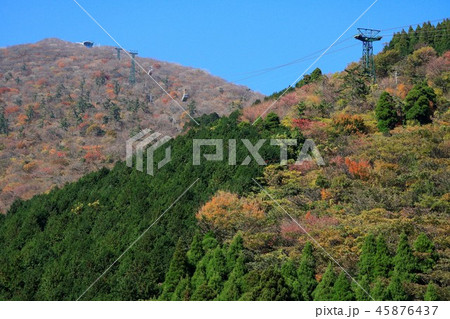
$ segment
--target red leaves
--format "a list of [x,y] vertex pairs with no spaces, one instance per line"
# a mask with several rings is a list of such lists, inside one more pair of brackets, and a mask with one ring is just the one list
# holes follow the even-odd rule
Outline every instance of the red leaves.
[[83,146],[82,148],[87,151],[87,152],[84,157],[85,160],[90,162],[94,161],[103,160],[104,158],[104,156],[101,151],[102,146],[100,145],[86,145],[88,146]]
[[296,222],[290,219],[283,222],[280,228],[281,235],[284,239],[291,240],[299,238],[299,236],[305,233],[303,229],[298,225],[301,225],[308,233],[311,232],[321,231],[321,232],[325,229],[339,225],[339,220],[331,216],[323,216],[319,217],[315,215],[308,211],[303,218],[301,218]]
[[365,160],[362,160],[358,162],[357,161],[353,161],[349,158],[345,158],[345,163],[350,174],[354,177],[359,178],[364,180],[369,178],[370,174],[371,167],[369,162]]
[[0,95],[6,93],[6,92],[10,92],[11,90],[11,88],[7,87],[0,87]]
[[311,128],[314,122],[308,119],[293,119],[292,122],[293,126],[298,128],[301,130],[306,130]]

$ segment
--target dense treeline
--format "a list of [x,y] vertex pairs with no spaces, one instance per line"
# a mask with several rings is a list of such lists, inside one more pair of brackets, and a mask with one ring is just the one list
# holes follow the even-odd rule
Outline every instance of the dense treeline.
[[[427,289],[416,292],[417,296],[412,296],[404,287],[410,283],[419,282],[425,284],[423,275],[430,271],[438,258],[433,244],[425,234],[420,234],[416,239],[412,249],[404,232],[400,237],[396,253],[390,252],[383,235],[376,237],[370,234],[366,237],[361,250],[357,273],[347,274],[331,261],[323,274],[317,274],[315,253],[312,244],[307,241],[299,259],[286,257],[264,268],[255,267],[255,255],[244,247],[242,234],[238,232],[229,243],[219,243],[211,231],[203,235],[197,232],[188,248],[184,240],[179,240],[164,281],[160,300],[303,300],[327,301],[338,300],[348,301],[385,300],[406,301],[414,297],[426,300],[439,300],[436,287],[432,282],[428,283]],[[338,268],[339,274],[335,273]]]
[[[230,117],[206,116],[199,118],[201,126],[192,128],[184,134],[169,142],[172,148],[172,161],[165,166],[153,177],[128,167],[121,161],[111,170],[103,169],[85,176],[78,181],[27,201],[16,201],[6,216],[0,215],[0,300],[75,300],[179,195],[199,177],[198,182],[151,229],[84,297],[88,299],[133,300],[158,296],[160,292],[159,284],[163,281],[178,237],[189,238],[196,228],[195,214],[200,204],[206,202],[219,188],[238,193],[246,193],[253,185],[252,178],[262,175],[262,168],[252,160],[248,166],[229,166],[226,158],[221,162],[204,162],[199,166],[192,166],[192,144],[194,138],[248,139],[255,145],[259,138],[269,137],[273,134],[295,135],[296,133],[280,126],[278,117],[269,117],[257,126],[237,122],[238,113],[233,113]],[[266,144],[260,149],[260,154],[270,161],[279,159],[279,147]],[[248,154],[243,143],[237,143],[237,164],[241,163]],[[164,151],[159,150],[155,156],[163,159]]]
[[445,51],[450,50],[450,19],[445,19],[434,26],[429,22],[423,23],[422,26],[418,25],[415,30],[411,25],[407,31],[403,30],[400,32],[394,34],[392,39],[384,50],[390,50],[394,49],[398,50],[401,56],[406,56],[412,53],[421,46],[430,46],[434,48],[439,55],[443,54]]

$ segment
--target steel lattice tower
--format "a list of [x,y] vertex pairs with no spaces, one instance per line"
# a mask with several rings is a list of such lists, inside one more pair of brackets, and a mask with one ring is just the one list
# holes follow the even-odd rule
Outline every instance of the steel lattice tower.
[[362,63],[364,70],[372,77],[374,82],[376,78],[375,71],[375,67],[373,55],[373,42],[381,40],[382,36],[378,36],[379,30],[370,29],[362,28],[358,28],[358,34],[353,37],[358,40],[362,41],[363,44]]
[[129,82],[130,84],[134,84],[136,82],[135,75],[135,56],[139,53],[136,51],[129,51],[129,54],[132,56],[131,61],[130,71]]
[[120,55],[120,51],[122,51],[122,48],[118,47],[115,48],[117,52],[117,59],[120,60],[121,59]]

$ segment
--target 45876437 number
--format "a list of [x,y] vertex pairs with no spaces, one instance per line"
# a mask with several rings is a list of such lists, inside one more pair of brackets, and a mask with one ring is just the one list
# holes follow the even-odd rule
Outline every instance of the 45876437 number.
[[380,315],[392,315],[396,316],[397,315],[401,316],[406,315],[421,315],[426,316],[430,315],[434,316],[437,312],[438,306],[390,306],[388,305],[383,307],[381,306],[377,307],[376,312]]

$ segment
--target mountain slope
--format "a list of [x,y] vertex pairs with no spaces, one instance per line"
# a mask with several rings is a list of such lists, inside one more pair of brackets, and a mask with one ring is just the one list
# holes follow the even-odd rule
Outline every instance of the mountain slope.
[[[124,158],[126,139],[147,127],[168,135],[176,135],[190,119],[171,98],[136,65],[136,81],[134,85],[129,84],[130,59],[123,51],[119,61],[114,47],[101,47],[87,48],[82,45],[54,39],[47,39],[34,44],[20,45],[0,49],[0,212],[4,212],[15,198],[28,198],[70,181],[74,181],[86,173]],[[200,70],[137,56],[136,61],[147,70],[153,69],[152,76],[180,105],[195,116],[213,112],[223,115],[249,104],[261,96],[244,87],[231,84]],[[181,101],[184,90],[190,95],[187,101]]]

